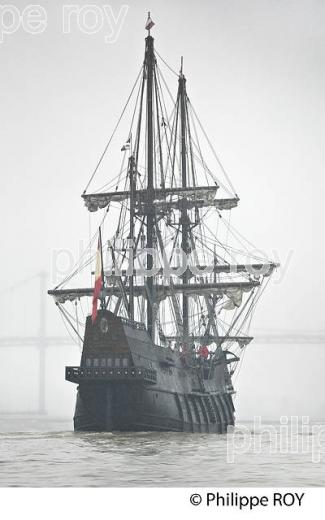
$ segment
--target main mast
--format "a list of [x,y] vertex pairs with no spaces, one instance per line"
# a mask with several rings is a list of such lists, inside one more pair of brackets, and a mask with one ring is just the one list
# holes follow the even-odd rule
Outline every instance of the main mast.
[[[154,137],[153,114],[153,89],[155,61],[154,50],[154,40],[150,33],[150,26],[148,30],[148,35],[146,39],[145,64],[145,68],[147,80],[147,104],[146,102],[147,115],[147,202],[149,210],[147,216],[147,242],[146,246],[149,251],[146,259],[146,266],[150,273],[153,267],[153,258],[150,252],[153,248],[154,242],[154,215],[153,211],[154,189]],[[154,321],[153,310],[154,292],[153,276],[149,275],[146,279],[147,299],[147,329],[150,336],[154,339]],[[149,17],[150,20],[150,12]]]
[[[180,105],[181,138],[180,140],[181,144],[181,166],[182,188],[187,188],[187,150],[186,137],[187,133],[186,110],[186,79],[182,72],[183,67],[181,64],[181,70],[179,78],[179,88],[178,93]],[[183,258],[186,262],[184,255],[188,256],[189,250],[189,235],[188,214],[186,204],[183,204],[181,211],[181,217],[180,222],[182,230],[182,246]],[[189,302],[187,294],[183,294],[182,306],[183,322],[183,329],[184,343],[185,349],[188,345],[189,327]],[[189,272],[186,264],[182,278],[183,284],[187,284],[189,280]]]
[[129,243],[130,261],[131,265],[130,267],[131,272],[129,275],[129,316],[133,323],[134,320],[134,273],[133,275],[134,267],[135,248],[134,239],[134,231],[135,209],[135,200],[136,182],[135,159],[133,153],[129,160],[129,168],[130,190],[130,220]]

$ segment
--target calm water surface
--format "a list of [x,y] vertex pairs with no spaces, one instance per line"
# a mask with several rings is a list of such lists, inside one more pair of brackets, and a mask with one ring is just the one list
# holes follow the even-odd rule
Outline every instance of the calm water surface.
[[254,453],[251,448],[236,456],[234,464],[227,462],[227,445],[230,436],[224,435],[158,433],[74,433],[70,421],[35,418],[0,417],[0,486],[54,487],[61,486],[116,486],[157,486],[161,487],[210,486],[325,486],[325,453],[321,455],[321,461],[316,463],[311,461],[311,448],[297,449],[296,441],[312,443],[314,433],[298,433],[290,441],[296,453],[289,449],[283,450],[289,453],[270,453],[270,436],[264,432],[253,432],[249,423],[239,425],[235,434],[238,445],[243,437],[241,428],[245,426],[250,433],[248,444],[257,439],[260,446],[259,453]]

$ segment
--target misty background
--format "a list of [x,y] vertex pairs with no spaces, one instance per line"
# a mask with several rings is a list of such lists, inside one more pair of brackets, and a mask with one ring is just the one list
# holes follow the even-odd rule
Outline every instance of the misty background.
[[[1,98],[1,229],[2,248],[0,278],[0,338],[34,336],[39,333],[40,307],[39,271],[48,271],[48,288],[61,279],[53,268],[59,251],[70,251],[65,257],[77,261],[81,243],[89,241],[89,216],[80,197],[115,125],[143,60],[146,16],[149,9],[156,24],[152,32],[158,51],[176,71],[183,55],[189,96],[241,199],[238,208],[232,211],[232,224],[267,256],[281,263],[281,269],[275,273],[256,310],[251,327],[251,335],[276,334],[325,333],[323,313],[324,288],[323,197],[325,184],[324,177],[325,5],[322,0],[203,0],[108,2],[92,1],[99,6],[110,4],[116,17],[124,4],[129,7],[116,43],[106,43],[107,25],[94,35],[84,34],[74,22],[68,35],[62,31],[62,2],[38,1],[47,11],[49,25],[41,35],[31,35],[20,29],[0,42]],[[281,415],[307,415],[320,418],[325,416],[324,344],[260,344],[253,342],[246,350],[240,373],[235,380],[237,414],[241,419],[261,415],[266,418],[277,418]],[[34,346],[0,347],[0,413],[37,409],[39,351]],[[74,344],[48,347],[46,353],[46,405],[49,414],[72,418],[76,386],[64,381],[64,365],[79,364],[80,350]],[[51,336],[68,336],[53,301],[45,295],[46,333]],[[29,4],[21,0],[11,2],[20,10]],[[90,3],[79,1],[72,4],[82,6]],[[176,93],[177,81],[169,87]],[[117,173],[107,170],[108,179]]]

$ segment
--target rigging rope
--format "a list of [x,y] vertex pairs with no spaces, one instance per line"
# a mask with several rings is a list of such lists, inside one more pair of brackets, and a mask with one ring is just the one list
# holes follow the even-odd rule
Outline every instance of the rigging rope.
[[179,73],[178,73],[173,69],[172,68],[162,57],[158,52],[157,49],[155,49],[155,53],[170,71],[177,77],[179,77]]
[[125,105],[119,118],[117,122],[106,146],[97,164],[93,173],[90,178],[90,179],[83,192],[85,194],[89,186],[97,172],[100,165],[104,157],[113,138],[124,114],[131,98],[138,82],[140,77],[143,70],[143,66],[142,65],[135,82],[129,95]]
[[199,125],[203,134],[204,135],[211,150],[214,156],[218,163],[220,168],[228,182],[228,183],[232,190],[235,196],[238,198],[237,192],[236,191],[229,177],[220,160],[209,138],[206,133],[200,120],[190,100],[188,100],[188,102]]
[[70,337],[75,344],[79,347],[79,342],[76,341],[71,334],[64,320],[66,320],[72,328],[81,341],[82,342],[83,341],[76,329],[67,316],[66,313],[65,309],[58,303],[56,303],[57,307],[58,307],[60,312],[61,318],[66,329]]

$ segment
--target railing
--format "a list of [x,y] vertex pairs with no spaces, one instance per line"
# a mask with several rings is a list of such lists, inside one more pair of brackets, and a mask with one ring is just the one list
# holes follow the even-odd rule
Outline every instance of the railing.
[[102,381],[118,380],[129,381],[142,381],[148,384],[155,384],[157,380],[157,374],[156,370],[141,367],[123,368],[101,368],[93,367],[89,368],[85,367],[69,367],[66,367],[65,379],[71,382],[78,383],[85,381],[93,381],[97,380]]
[[146,330],[146,329],[145,325],[141,322],[138,322],[130,320],[124,317],[120,317],[122,323],[123,323],[135,329],[140,330]]

